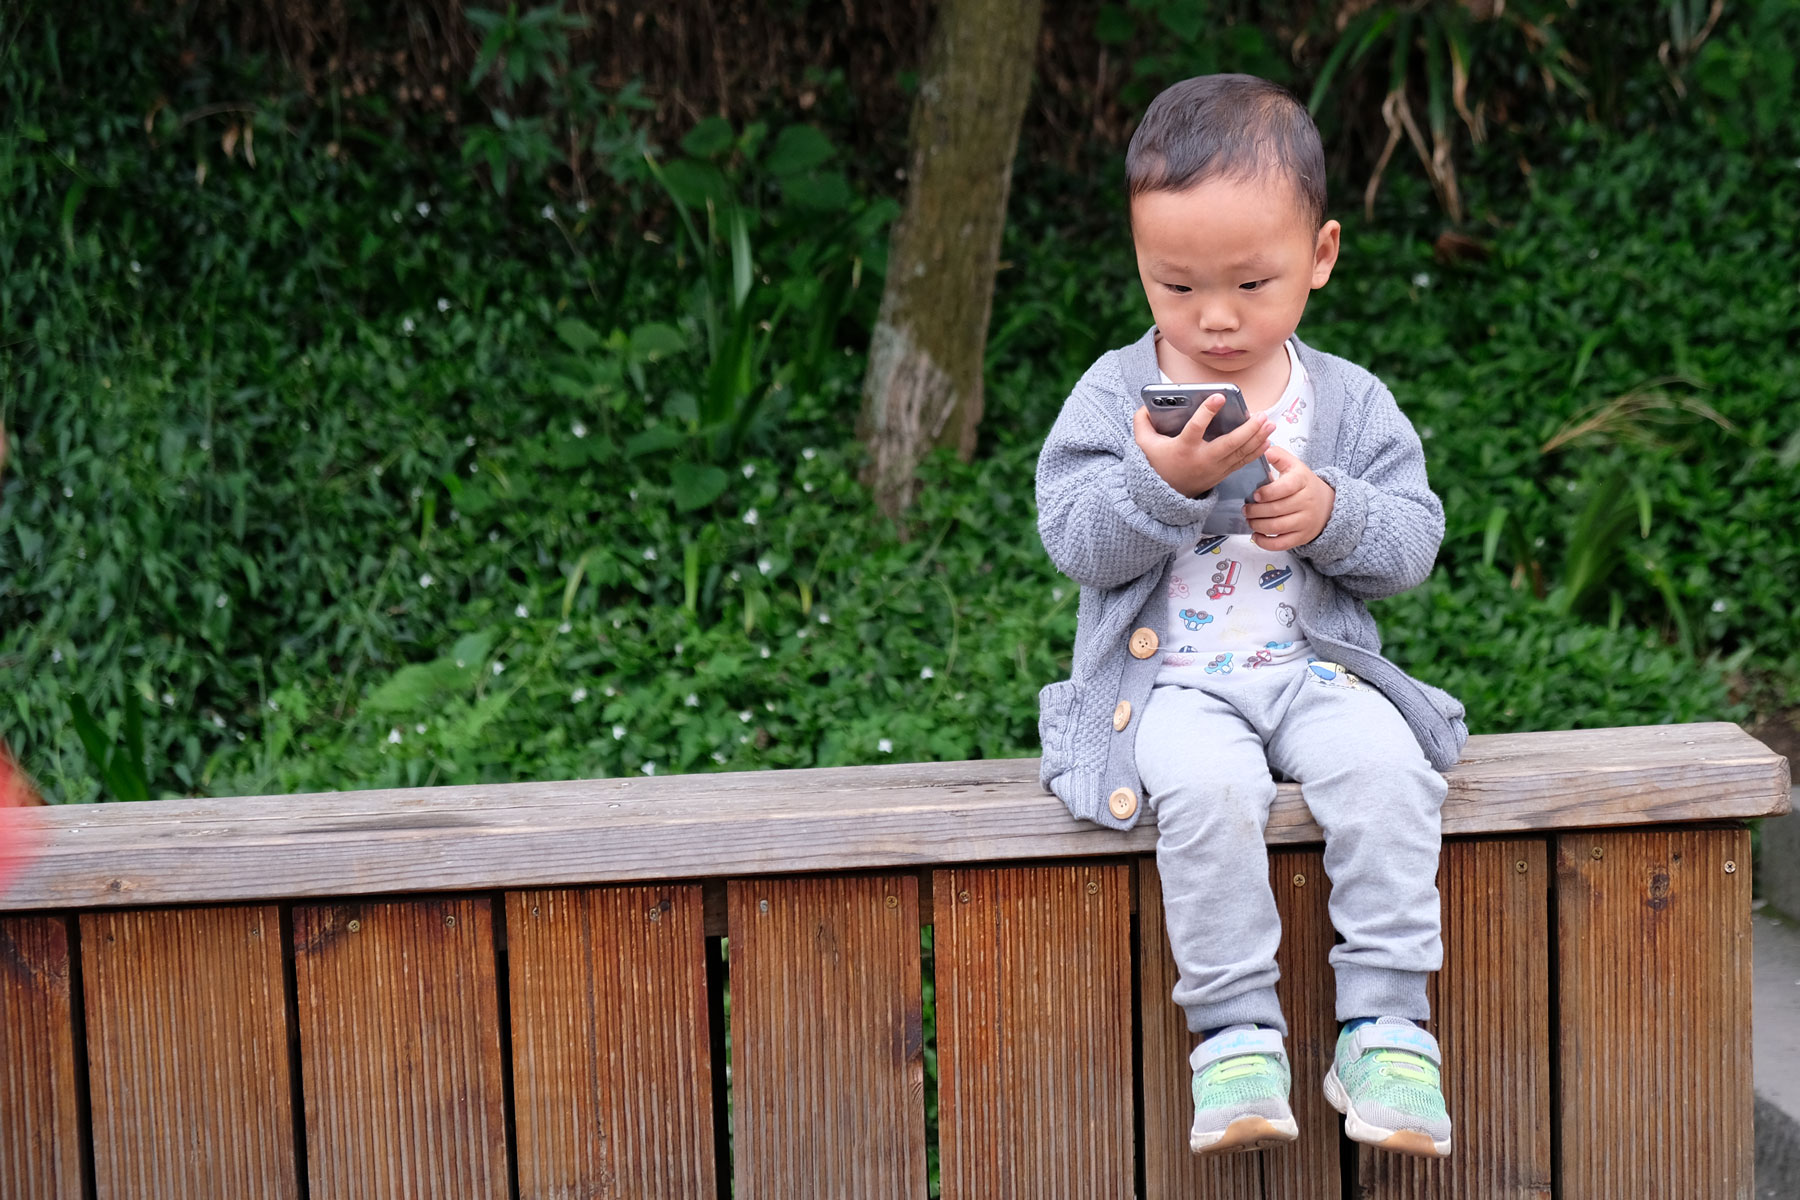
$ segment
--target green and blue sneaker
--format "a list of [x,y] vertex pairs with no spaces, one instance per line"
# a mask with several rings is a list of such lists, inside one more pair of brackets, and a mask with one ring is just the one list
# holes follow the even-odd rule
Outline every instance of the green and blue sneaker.
[[1385,1017],[1344,1030],[1338,1038],[1333,1063],[1324,1081],[1325,1098],[1345,1117],[1345,1131],[1352,1140],[1396,1152],[1429,1157],[1447,1157],[1451,1152],[1451,1127],[1440,1084],[1441,1052],[1435,1037],[1403,1018]]
[[1194,1153],[1257,1150],[1296,1140],[1299,1132],[1289,1104],[1291,1073],[1279,1031],[1246,1024],[1227,1027],[1201,1043],[1190,1055],[1195,1114],[1189,1145]]

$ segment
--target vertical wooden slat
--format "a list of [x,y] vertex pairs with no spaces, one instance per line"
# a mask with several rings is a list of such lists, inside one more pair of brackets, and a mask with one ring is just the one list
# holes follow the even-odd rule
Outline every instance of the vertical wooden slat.
[[701,888],[690,885],[547,890],[507,893],[506,906],[516,1137],[520,1200],[556,1200],[578,1196],[595,1200],[696,1200],[715,1197],[706,957]]
[[69,932],[65,917],[8,917],[0,919],[0,1196],[48,1200],[80,1200],[84,1188],[77,1094]]
[[1453,1154],[1448,1160],[1425,1160],[1360,1147],[1358,1196],[1374,1200],[1520,1200],[1551,1195],[1551,1117],[1549,1056],[1548,865],[1544,841],[1522,840],[1446,841],[1438,874],[1443,910],[1444,967],[1430,982],[1433,1029],[1446,1056],[1443,1083],[1453,1126]]
[[311,1200],[504,1200],[509,1190],[492,916],[486,898],[444,898],[414,901],[296,906],[293,918]]
[[727,892],[729,947],[734,1195],[739,1200],[789,1200],[796,1197],[923,1200],[927,1189],[923,1097],[923,1041],[918,882],[914,876],[731,880]]
[[1286,1044],[1293,1073],[1292,1105],[1301,1136],[1292,1146],[1262,1153],[1265,1195],[1270,1200],[1314,1200],[1341,1195],[1342,1170],[1339,1150],[1341,1119],[1324,1098],[1322,1085],[1333,1055],[1338,1025],[1335,1016],[1335,983],[1328,959],[1335,938],[1328,911],[1330,887],[1320,850],[1296,850],[1270,853],[1271,883],[1283,932],[1276,960],[1280,970],[1277,991],[1289,1029]]
[[1140,1069],[1143,1091],[1146,1200],[1262,1200],[1262,1155],[1246,1153],[1194,1155],[1188,1145],[1193,1113],[1189,1056],[1197,1037],[1188,1030],[1185,1013],[1171,998],[1178,974],[1167,932],[1159,874],[1153,854],[1137,859],[1139,932],[1139,1018],[1142,1030]]
[[1686,829],[1574,834],[1557,837],[1557,874],[1560,1120],[1560,1196],[1570,1200],[1748,1199],[1753,1193],[1749,835],[1746,831]]
[[1097,861],[1071,867],[957,868],[934,872],[933,897],[942,1200],[1037,1200],[1041,1197],[1130,1198],[1134,1188],[1129,865]]
[[299,1190],[279,909],[273,905],[183,909],[98,911],[80,916],[96,1196],[101,1200],[292,1198]]

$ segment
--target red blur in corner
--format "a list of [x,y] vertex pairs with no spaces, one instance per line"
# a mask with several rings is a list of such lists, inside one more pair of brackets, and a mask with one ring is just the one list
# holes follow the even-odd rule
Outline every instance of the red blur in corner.
[[29,809],[43,803],[26,775],[4,743],[0,741],[0,893],[4,893],[9,883],[32,855],[40,840],[40,830]]

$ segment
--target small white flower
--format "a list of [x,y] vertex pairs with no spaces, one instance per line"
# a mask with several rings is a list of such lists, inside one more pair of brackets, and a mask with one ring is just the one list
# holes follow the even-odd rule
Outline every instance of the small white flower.
[[418,584],[422,588],[430,588],[434,581],[432,575],[428,573],[424,573],[419,576]]
[[210,440],[203,438],[198,442],[199,448],[203,451],[208,451],[212,448]]
[[414,321],[409,317],[403,319],[402,324],[402,329],[404,333],[409,334],[413,333],[416,327]]
[[[175,698],[173,694],[169,692],[163,692],[160,698],[162,703],[166,706],[172,706],[175,702]],[[274,709],[274,702],[270,701],[270,708]]]
[[571,432],[575,438],[580,439],[585,438],[588,432],[587,428],[581,421],[575,421],[571,427]]
[[436,302],[437,309],[441,313],[446,313],[451,306],[447,298],[440,297]]
[[1544,537],[1539,536],[1534,539],[1534,548],[1542,548],[1545,543]]
[[830,624],[831,620],[829,614],[822,610],[818,615],[818,622],[821,624]]
[[622,626],[622,621],[619,617],[612,620],[612,627],[619,630]]
[[722,751],[713,751],[711,757],[716,764],[723,765],[727,762],[727,755]]
[[757,560],[757,566],[760,573],[766,576],[774,566],[771,558],[767,556],[763,556]]
[[765,701],[765,710],[771,712],[775,712],[775,706],[772,701]]
[[730,580],[734,583],[741,581],[741,574],[737,569],[733,569],[729,574]]
[[478,473],[479,467],[477,463],[472,461],[469,465],[468,470],[469,474],[474,475]]
[[241,731],[237,731],[235,735],[237,740],[241,742],[245,741],[247,736],[245,732]]
[[1591,260],[1597,259],[1599,255],[1599,252],[1597,248],[1591,248],[1588,252],[1588,258]]
[[226,594],[220,593],[215,598],[215,608],[222,609],[227,606],[228,600]]
[[683,643],[677,642],[674,647],[674,653],[678,656],[682,654],[684,649]]
[[880,753],[891,753],[892,749],[892,743],[890,739],[886,738],[880,738],[877,744],[877,748]]
[[628,498],[634,502],[638,499],[638,493],[637,489],[633,488],[628,491]]
[[796,637],[802,639],[806,638],[809,634],[810,630],[804,627],[800,627],[796,632]]
[[1430,274],[1422,271],[1415,274],[1412,278],[1413,285],[1420,288],[1428,288],[1432,282]]
[[747,724],[752,718],[753,714],[750,710],[742,710],[737,714],[740,721]]
[[748,479],[754,476],[756,469],[754,465],[750,463],[745,463],[742,468],[742,473],[744,478]]
[[55,664],[60,664],[63,659],[62,652],[58,649],[53,649],[51,655],[51,661]]
[[476,438],[472,435],[465,436],[465,446],[473,448],[476,444]]
[[804,458],[809,461],[815,458],[817,454],[817,450],[812,447],[805,447],[802,452]]
[[934,672],[933,668],[929,666],[924,666],[919,673],[922,680],[928,680],[934,678]]
[[684,702],[687,707],[699,707],[699,700],[696,693],[689,693],[686,697]]
[[423,735],[426,731],[426,724],[422,722],[416,724],[414,727],[416,733]]
[[807,481],[802,483],[803,491],[809,494],[814,490],[814,485],[809,481]]
[[750,739],[748,734],[744,734],[739,736],[738,740],[739,744],[747,744]]
[[1566,481],[1566,490],[1571,493],[1577,490],[1577,483],[1573,480]]
[[1419,430],[1421,439],[1428,440],[1433,437],[1435,432],[1433,428],[1429,426],[1424,426]]
[[506,668],[504,662],[497,660],[492,665],[491,669],[493,674],[497,676],[501,675]]
[[[279,711],[279,704],[272,698],[266,701],[266,706],[271,712],[275,712]],[[165,703],[172,703],[172,697],[165,693]]]
[[658,557],[655,549],[646,547],[641,555],[645,561],[655,561]]
[[491,543],[499,541],[499,530],[490,530],[488,537],[488,539]]
[[587,698],[588,693],[586,687],[577,687],[570,693],[570,702],[574,704],[579,704]]
[[543,219],[549,220],[553,219],[554,215],[552,207],[548,204],[545,204],[540,211],[540,214]]
[[211,719],[214,726],[219,729],[224,729],[226,724],[223,718],[217,714],[214,714]]
[[399,223],[402,219],[400,211],[396,209],[392,211],[391,216],[392,220],[396,223]]
[[587,201],[583,198],[576,201],[575,207],[578,212],[585,213],[589,207]]
[[646,761],[640,768],[643,775],[652,776],[655,774],[655,763],[652,761]]
[[515,616],[521,619],[528,618],[528,611],[525,605],[521,603],[515,606]]
[[759,657],[763,659],[768,659],[771,655],[771,649],[767,646],[762,646],[759,650]]
[[421,200],[415,206],[415,210],[421,218],[428,216],[431,210],[430,204],[426,201]]
[[610,685],[603,686],[603,695],[610,698],[615,696],[618,694],[616,688]]
[[129,268],[133,274],[141,273],[141,265],[137,260],[133,260],[129,264]]
[[743,514],[742,520],[745,524],[754,526],[758,523],[759,517],[758,511],[754,508],[751,508]]
[[571,632],[572,626],[570,622],[564,621],[559,624],[557,628],[558,633],[565,634]]
[[1715,613],[1722,613],[1726,611],[1727,607],[1726,601],[1722,599],[1716,599],[1711,606],[1711,610]]
[[62,491],[65,498],[73,498],[74,493],[72,487],[65,485]]
[[459,658],[455,660],[455,665],[458,669],[462,669],[466,667],[466,663],[464,659]]
[[1063,589],[1059,587],[1052,588],[1052,595],[1053,601],[1060,601],[1063,597],[1064,593]]
[[621,724],[615,724],[612,728],[612,734],[616,740],[622,740],[626,733],[626,727]]
[[410,491],[410,497],[415,500],[419,499],[423,496],[422,488],[414,486]]

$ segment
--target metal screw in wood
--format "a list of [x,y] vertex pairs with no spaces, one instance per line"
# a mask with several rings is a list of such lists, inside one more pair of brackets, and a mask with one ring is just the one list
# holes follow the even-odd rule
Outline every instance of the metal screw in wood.
[[1598,846],[1594,846],[1591,851],[1591,857],[1596,860],[1602,859],[1604,852],[1602,847]]
[[1528,864],[1526,860],[1518,860],[1515,864],[1515,870],[1519,873],[1525,873],[1528,869]]
[[653,907],[648,910],[648,919],[653,923],[660,922],[661,914],[660,907]]
[[1292,882],[1295,887],[1304,887],[1307,879],[1303,873],[1296,873],[1292,878]]
[[532,916],[538,916],[540,913],[539,907],[533,906],[530,911]]
[[885,899],[886,907],[892,909],[898,907],[899,903],[898,897],[894,895],[887,895]]
[[356,919],[352,919],[346,924],[346,929],[350,932],[357,932],[361,929],[360,921]]
[[444,923],[446,927],[454,927],[456,924],[456,919],[454,915],[446,915]]
[[960,903],[969,903],[971,899],[970,893],[966,890],[959,892],[958,898]]
[[1729,860],[1724,863],[1724,871],[1728,874],[1732,874],[1736,872],[1736,864],[1734,860]]
[[1091,880],[1086,883],[1086,890],[1089,895],[1097,894],[1100,889],[1100,885],[1097,881]]
[[763,899],[758,902],[759,912],[766,913],[769,911],[769,903],[767,899]]

